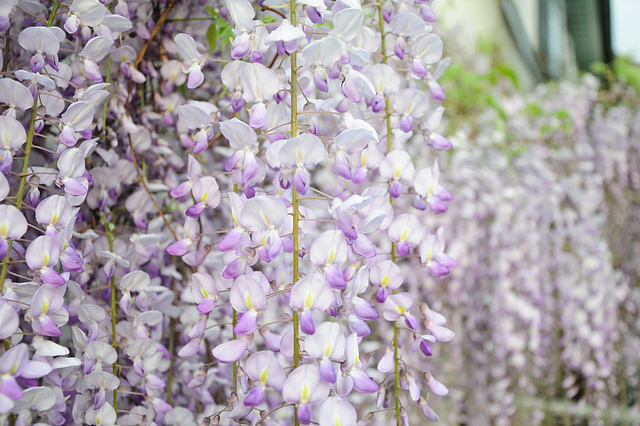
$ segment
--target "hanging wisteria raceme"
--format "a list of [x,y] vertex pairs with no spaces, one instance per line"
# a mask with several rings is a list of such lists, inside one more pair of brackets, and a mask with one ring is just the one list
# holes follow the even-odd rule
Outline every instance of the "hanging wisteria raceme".
[[5,340],[0,362],[0,422],[109,425],[170,424],[316,424],[323,425],[409,424],[410,419],[439,419],[428,403],[430,396],[449,393],[429,359],[436,343],[454,339],[444,316],[427,306],[424,285],[448,275],[457,264],[447,253],[439,216],[453,199],[434,154],[452,147],[439,128],[445,94],[437,81],[450,62],[431,24],[436,20],[429,1],[383,2],[294,0],[138,1],[83,0],[40,2],[12,0],[0,6],[2,35],[0,93],[0,260],[0,338]]
[[443,217],[442,223],[454,237],[448,249],[459,261],[456,273],[446,280],[446,285],[429,283],[424,290],[425,297],[441,289],[447,296],[433,301],[433,307],[450,313],[451,328],[462,331],[451,344],[451,358],[433,357],[444,380],[458,392],[451,394],[457,408],[445,411],[443,420],[449,423],[498,424],[546,424],[560,422],[606,424],[626,418],[636,424],[637,417],[625,408],[637,406],[638,295],[638,273],[633,254],[637,244],[637,218],[638,136],[638,94],[618,82],[606,91],[599,91],[599,82],[591,75],[576,83],[548,83],[525,96],[516,91],[503,79],[494,87],[484,87],[487,92],[499,95],[498,109],[483,109],[470,121],[448,123],[458,129],[450,136],[456,147],[439,165],[460,172],[447,178],[460,206]]

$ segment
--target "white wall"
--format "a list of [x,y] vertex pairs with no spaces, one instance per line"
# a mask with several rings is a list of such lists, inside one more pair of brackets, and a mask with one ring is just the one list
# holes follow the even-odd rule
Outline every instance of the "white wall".
[[[501,11],[499,0],[435,0],[432,5],[438,17],[438,23],[445,29],[454,31],[471,46],[475,44],[479,37],[496,41],[501,48],[503,59],[516,69],[524,89],[530,88],[536,84],[534,75],[524,63],[515,45]],[[538,50],[538,0],[513,0],[517,7],[530,43],[534,50]],[[455,57],[451,58],[455,61]]]

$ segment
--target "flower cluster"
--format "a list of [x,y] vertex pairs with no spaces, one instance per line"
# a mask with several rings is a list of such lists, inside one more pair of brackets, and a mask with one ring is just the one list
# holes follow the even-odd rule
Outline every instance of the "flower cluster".
[[286,424],[355,425],[391,423],[408,424],[411,416],[439,419],[428,403],[429,396],[449,393],[428,361],[436,343],[454,339],[443,315],[429,308],[422,293],[426,283],[448,275],[457,263],[446,253],[444,230],[437,215],[446,212],[453,196],[445,187],[435,153],[452,147],[439,129],[445,95],[438,81],[450,62],[433,27],[436,17],[428,0],[371,2],[350,0],[196,1],[157,0],[139,1],[83,0],[40,2],[10,0],[0,7],[1,48],[0,115],[0,337],[6,342],[0,361],[0,418],[19,424]]
[[[455,392],[456,409],[442,414],[448,423],[506,424],[544,424],[564,421],[603,424],[626,417],[633,423],[638,421],[633,411],[624,408],[637,405],[637,351],[640,346],[637,315],[639,295],[634,286],[638,281],[637,261],[638,221],[638,145],[640,130],[636,122],[639,96],[617,82],[604,92],[592,75],[576,83],[546,83],[527,95],[516,92],[503,77],[496,86],[484,89],[498,101],[493,108],[482,108],[477,115],[456,124],[452,119],[447,124],[458,129],[450,136],[456,147],[441,165],[459,172],[448,179],[461,207],[444,216],[444,224],[455,237],[448,250],[460,263],[444,287],[427,284],[424,295],[443,292],[433,307],[450,313],[452,328],[462,331],[451,345],[448,360],[435,359],[444,378]],[[483,60],[473,51],[473,60]]]

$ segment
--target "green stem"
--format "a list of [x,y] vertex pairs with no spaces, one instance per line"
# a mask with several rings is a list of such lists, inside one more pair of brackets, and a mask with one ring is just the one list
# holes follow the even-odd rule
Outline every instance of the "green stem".
[[56,15],[58,9],[61,3],[61,1],[60,0],[56,0],[53,7],[48,19],[47,23],[47,27],[51,27],[53,23],[53,21]]
[[[292,194],[293,228],[292,234],[293,242],[293,277],[292,284],[295,284],[299,278],[299,219],[299,197],[294,185],[292,185]],[[297,94],[297,52],[295,51],[290,54],[291,72],[291,138],[297,137],[298,132],[297,123],[298,117]],[[299,364],[300,359],[299,332],[299,322],[298,313],[294,310],[292,314],[293,326],[293,368],[295,369]],[[293,26],[297,24],[296,13],[296,0],[290,0],[289,4],[290,8],[290,20]],[[295,426],[299,426],[297,406],[294,406],[294,420]]]
[[[23,200],[27,170],[29,166],[29,160],[34,138],[35,132],[34,128],[37,114],[38,99],[36,95],[32,108],[28,133],[27,134],[26,144],[24,153],[19,185],[15,198],[16,198],[16,207],[20,210]],[[13,241],[9,240],[6,254],[2,262],[0,273],[0,294],[2,291],[8,269],[8,265]],[[53,20],[60,5],[60,0],[56,0],[47,22],[47,27],[49,27],[53,24]]]
[[[233,370],[232,372],[233,376],[233,390],[237,395],[237,374],[238,362],[233,362]],[[238,314],[234,307],[233,309],[232,326],[233,339],[235,340],[237,336],[235,332],[235,327],[237,323],[238,319]],[[238,185],[234,183],[234,192],[239,194],[240,190]]]
[[[237,392],[237,374],[238,362],[234,362],[233,365],[233,390],[236,394]],[[237,336],[235,332],[235,327],[237,323],[238,317],[237,312],[234,308],[233,311],[233,317],[232,321],[233,333],[233,339],[235,340]]]
[[[32,108],[29,129],[27,135],[26,144],[24,153],[19,185],[15,198],[16,198],[16,208],[20,209],[22,205],[25,185],[27,174],[27,170],[29,166],[29,160],[34,138],[35,132],[34,128],[37,115],[37,105],[38,101],[36,96]],[[13,241],[9,240],[6,254],[2,262],[2,265],[0,273],[0,293],[2,290],[8,269],[8,265]]]
[[[118,313],[117,310],[117,292],[115,279],[115,275],[112,275],[110,279],[111,301],[111,312],[112,334],[112,348],[118,353],[116,330],[116,325]],[[109,245],[109,251],[113,252],[114,248],[114,238],[113,231],[115,227],[114,224],[107,220],[107,216],[102,213],[102,219],[105,227]],[[118,392],[117,388],[113,390],[113,406],[116,413],[118,413],[117,396]],[[118,377],[117,370],[117,362],[113,364],[113,375]]]
[[[102,139],[103,143],[106,139],[107,133],[106,126],[108,101],[106,97],[104,100],[104,105],[102,121],[103,123],[102,129],[103,135]],[[107,64],[106,77],[105,81],[107,84],[110,83],[110,77],[111,59],[111,55],[109,54],[107,58]]]
[[[400,401],[400,380],[399,343],[398,326],[397,321],[394,324],[394,332],[393,336],[394,348],[394,370],[395,380],[394,384],[395,392],[395,409],[397,426],[401,426],[400,410],[401,406]],[[385,34],[384,21],[381,2],[378,5],[378,15],[381,38],[382,62],[387,65],[387,55]],[[387,153],[391,152],[392,148],[391,131],[391,118],[389,97],[385,97],[385,115],[387,135]],[[396,264],[396,244],[392,242],[391,249],[391,254],[392,262]],[[393,208],[393,198],[390,195],[389,202]],[[393,290],[392,293],[395,294],[397,290]]]
[[175,324],[176,322],[174,318],[170,318],[169,329],[169,347],[168,349],[171,356],[167,385],[168,394],[167,401],[169,405],[173,405],[173,398],[172,393],[174,378],[173,372],[175,365],[175,358],[174,354],[175,346]]

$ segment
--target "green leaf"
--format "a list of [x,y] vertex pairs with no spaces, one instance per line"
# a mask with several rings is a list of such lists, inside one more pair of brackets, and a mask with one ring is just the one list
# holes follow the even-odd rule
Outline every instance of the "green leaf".
[[215,11],[216,10],[212,8],[214,7],[209,6],[205,6],[205,8],[211,15],[211,16],[215,18],[219,16],[219,14]]
[[217,42],[218,30],[217,25],[216,23],[212,23],[209,27],[206,34],[206,37],[209,44],[209,52],[212,56],[214,52],[216,47]]
[[274,17],[270,15],[266,15],[262,18],[262,22],[266,23],[264,24],[269,24],[277,21],[278,20]]

